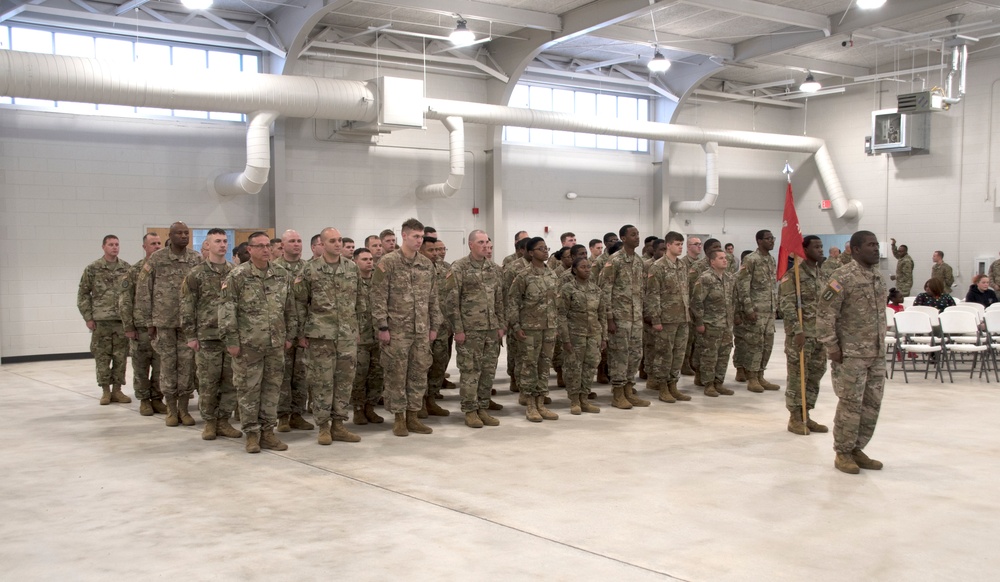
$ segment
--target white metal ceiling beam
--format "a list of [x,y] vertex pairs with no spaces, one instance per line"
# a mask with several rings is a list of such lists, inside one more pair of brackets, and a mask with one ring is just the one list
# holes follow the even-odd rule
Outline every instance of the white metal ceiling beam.
[[730,81],[726,81],[726,85],[736,92],[745,92],[776,87],[793,85],[796,81],[793,79],[783,79],[785,80],[775,81],[746,86],[737,84]]
[[418,9],[444,15],[461,14],[463,18],[481,20],[556,32],[562,31],[562,21],[558,15],[537,11],[509,7],[466,0],[358,0],[362,2],[397,7]]
[[82,9],[88,12],[93,13],[99,13],[101,12],[84,0],[69,0],[74,4],[78,6]]
[[40,5],[47,0],[29,0],[28,2],[16,5],[0,14],[0,23],[12,18],[26,11],[29,11],[31,7]]
[[[716,41],[698,39],[675,34],[658,32],[658,46],[663,49],[721,57],[725,59],[732,59],[735,55],[733,45]],[[590,33],[592,36],[636,44],[653,45],[653,38],[652,31],[623,26],[609,26]]]
[[677,97],[665,89],[653,84],[646,80],[637,80],[584,73],[533,66],[530,66],[525,69],[526,74],[556,77],[597,82],[609,85],[617,85],[625,87],[638,87],[645,88],[663,96],[677,101]]
[[785,102],[763,97],[757,97],[737,95],[721,92],[702,89],[697,89],[692,92],[697,95],[712,97],[722,99],[729,101],[745,101],[789,108],[803,108],[803,104]]
[[787,54],[779,54],[770,56],[758,61],[767,64],[786,67],[806,71],[843,77],[854,78],[870,74],[870,69],[863,67],[832,62],[818,59]]
[[832,29],[831,17],[806,11],[766,3],[755,0],[682,0],[685,4],[766,20],[809,29],[822,31],[825,35],[830,36]]
[[130,0],[114,9],[113,14],[119,16],[133,9],[143,5],[151,0]]
[[581,64],[575,67],[575,70],[579,72],[583,72],[628,62],[635,60],[634,56],[629,56],[627,57],[620,57],[613,59],[597,62],[593,62]]
[[480,62],[469,58],[450,57],[411,52],[401,50],[383,49],[349,44],[345,44],[317,41],[312,44],[313,49],[320,48],[336,51],[350,52],[375,56],[377,58],[381,56],[414,60],[422,60],[453,65],[460,65],[475,68],[505,83],[509,80],[507,76]]

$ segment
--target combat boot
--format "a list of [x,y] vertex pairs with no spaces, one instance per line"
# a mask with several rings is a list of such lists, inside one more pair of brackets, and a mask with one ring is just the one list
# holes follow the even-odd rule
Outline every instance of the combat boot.
[[571,406],[570,411],[572,415],[578,415],[582,414],[582,410],[580,402],[580,394],[570,394],[569,397]]
[[589,402],[588,397],[582,394],[580,396],[580,405],[582,412],[587,413],[600,413],[601,411],[600,407]]
[[425,398],[426,399],[425,403],[428,414],[432,416],[438,416],[445,417],[450,415],[450,411],[439,406],[435,401],[435,397],[428,394]]
[[794,412],[791,412],[787,427],[788,432],[800,435],[810,435],[810,430],[806,424],[802,422],[800,413],[798,411]]
[[151,403],[154,413],[159,414],[166,414],[168,411],[167,407],[162,399],[163,398],[153,398],[150,403]]
[[734,391],[724,386],[722,382],[716,381],[714,385],[715,390],[721,395],[734,395]]
[[645,389],[658,392],[661,391],[664,385],[659,379],[650,377],[646,379]]
[[394,418],[394,422],[392,431],[395,436],[404,437],[408,436],[409,434],[406,424],[405,414],[401,412],[399,413],[395,413]]
[[691,401],[691,396],[679,392],[677,387],[677,383],[673,381],[668,383],[668,390],[671,395],[678,401]]
[[542,399],[541,403],[547,405],[552,403],[552,401],[550,397],[548,396],[543,396]]
[[291,431],[290,422],[290,415],[280,415],[278,419],[277,427],[276,428],[277,432],[285,433]]
[[676,399],[671,393],[669,389],[669,384],[664,383],[660,385],[660,389],[658,399],[663,402],[670,403],[675,403]]
[[367,420],[372,423],[377,424],[383,423],[384,419],[376,413],[374,405],[370,403],[366,403],[364,406],[364,415]]
[[543,419],[538,410],[536,400],[533,396],[527,398],[526,419],[531,422],[542,422]]
[[519,405],[525,406],[529,405],[530,400],[531,400],[530,396],[523,391],[519,393],[518,402]]
[[260,447],[263,449],[267,449],[280,451],[284,451],[288,449],[288,445],[282,442],[275,434],[272,430],[268,430],[261,433],[260,442]]
[[756,374],[756,376],[759,384],[766,390],[775,391],[780,389],[780,386],[767,381],[763,376],[763,369]]
[[216,440],[217,434],[217,429],[216,420],[212,419],[213,420],[206,420],[201,437],[204,440]]
[[706,385],[702,379],[700,370],[694,370],[694,386],[705,387]]
[[333,419],[332,424],[331,433],[333,440],[343,442],[360,442],[361,437],[358,435],[349,431],[344,425],[343,421],[339,419]]
[[641,407],[647,407],[651,405],[650,401],[638,397],[635,392],[633,383],[627,383],[624,389],[624,395],[626,399],[632,406]]
[[559,415],[546,408],[545,396],[539,395],[535,397],[536,403],[536,409],[543,420],[558,420]]
[[860,469],[858,465],[851,454],[841,453],[837,453],[835,459],[835,468],[843,472],[850,474],[856,474],[860,473]]
[[758,380],[758,372],[750,371],[749,370],[746,372],[747,380],[747,390],[756,393],[763,393],[765,388],[761,385]]
[[190,396],[182,396],[177,398],[176,408],[179,421],[185,426],[194,426],[195,422],[194,418],[190,414],[188,409]]
[[503,405],[496,402],[491,399],[490,398],[488,406],[488,410],[498,411],[503,409],[504,407]]
[[333,440],[331,432],[331,424],[329,420],[320,424],[318,437],[317,438],[317,443],[320,445],[327,446],[332,444]]
[[612,406],[621,409],[630,409],[634,406],[625,398],[624,394],[625,386],[612,387]]
[[167,411],[167,415],[165,418],[165,425],[169,427],[175,427],[179,425],[177,406],[177,399],[173,397],[167,396],[166,399]]
[[563,374],[563,368],[558,366],[555,370],[557,374],[557,386],[565,389],[566,385]]
[[465,414],[465,423],[467,427],[474,428],[483,428],[484,424],[480,418],[477,410],[472,411],[467,411]]
[[367,425],[368,421],[364,413],[363,407],[360,405],[356,405],[354,406],[352,422],[356,425]]
[[648,380],[648,374],[645,368],[645,358],[643,357],[640,361],[638,373],[640,379],[644,380]]
[[519,392],[520,390],[515,376],[510,376],[510,381],[509,390],[512,392]]
[[99,401],[100,405],[109,405],[111,402],[111,397],[110,386],[102,386],[102,395]]
[[418,419],[426,419],[429,415],[427,411],[427,399],[425,394],[425,398],[422,400],[421,407],[416,413]]
[[747,373],[744,367],[738,366],[736,373],[736,381],[742,383],[747,381]]
[[231,426],[227,418],[216,419],[216,435],[228,438],[239,438],[243,436],[243,433]]
[[608,367],[607,350],[601,352],[601,359],[599,365],[596,379],[597,383],[606,385],[611,383],[608,374]]
[[139,411],[142,416],[152,416],[154,413],[151,403],[150,399],[142,399],[140,402],[140,406]]
[[883,462],[869,458],[861,449],[854,449],[850,455],[856,465],[860,468],[868,470],[881,470],[883,467]]
[[431,428],[421,423],[417,413],[417,411],[406,411],[406,427],[408,431],[420,434],[430,434],[433,432]]
[[704,391],[704,395],[711,397],[718,397],[719,393],[715,389],[714,383],[710,383],[705,386]]
[[594,392],[589,392],[587,395],[587,399],[596,399],[596,393]]
[[824,433],[828,432],[828,427],[819,423],[818,423],[811,419],[811,416],[807,416],[807,421],[806,425],[810,431],[818,433]]
[[695,372],[691,365],[690,359],[687,356],[683,361],[681,370],[681,374],[685,376],[694,376]]
[[245,449],[247,453],[261,453],[260,440],[260,434],[255,432],[247,434]]
[[499,420],[489,415],[487,411],[483,409],[479,409],[477,412],[479,418],[485,426],[499,426],[500,422]]
[[301,414],[297,413],[293,413],[289,419],[289,426],[291,429],[302,430],[312,430],[315,428],[313,424],[307,421],[303,418]]
[[130,403],[132,402],[131,398],[123,393],[119,385],[114,385],[110,396],[111,398],[111,402],[120,403]]

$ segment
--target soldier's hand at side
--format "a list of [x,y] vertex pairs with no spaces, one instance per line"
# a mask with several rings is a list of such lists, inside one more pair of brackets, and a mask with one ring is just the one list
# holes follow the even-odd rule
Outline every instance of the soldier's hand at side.
[[241,351],[239,347],[228,347],[227,350],[230,355],[235,358],[239,356]]
[[607,342],[606,340],[602,340],[600,343],[600,349],[601,351],[605,351],[607,348]]
[[698,325],[700,326],[696,326],[695,330],[700,334],[704,334],[706,330],[705,326],[703,325]]
[[431,343],[435,341],[437,337],[437,331],[431,330],[428,334],[429,342],[432,342]]
[[197,352],[200,350],[200,342],[197,340],[192,340],[186,343],[186,345],[194,351]]
[[128,331],[130,332],[125,332],[126,337],[132,340],[138,340],[138,332],[136,331]]
[[757,321],[757,316],[755,312],[751,312],[751,313],[746,314],[747,318],[750,323],[756,323]]
[[839,364],[843,362],[843,358],[841,350],[838,348],[832,348],[828,350],[828,359],[831,361]]
[[149,337],[151,341],[155,339],[156,337],[156,328],[154,327],[148,327],[147,330]]
[[519,341],[525,341],[527,336],[526,337],[526,333],[522,330],[519,330],[515,332],[515,338]]
[[378,331],[378,340],[384,345],[388,345],[390,342],[390,333],[388,330]]
[[97,330],[96,329],[96,322],[93,320],[87,320],[86,323],[86,327],[91,331]]
[[454,337],[455,343],[460,344],[464,344],[465,340],[466,340],[466,336],[464,332],[455,332]]
[[573,353],[573,347],[571,342],[568,341],[563,343],[563,350],[568,353]]
[[794,338],[796,347],[799,351],[803,348],[805,343],[805,338],[804,333],[797,333]]
[[498,329],[497,334],[498,332],[498,339],[502,340],[505,334],[505,329]]
[[307,338],[303,337],[298,339],[298,346],[303,348],[307,348],[309,347],[309,343]]
[[656,324],[652,326],[652,328],[653,330],[659,332],[663,330],[663,325],[661,324]]
[[742,317],[739,315],[734,315],[734,324],[738,326],[743,324]]
[[609,319],[608,322],[608,329],[609,333],[613,335],[616,334],[617,328],[616,324],[614,320],[615,319]]
[[286,351],[290,350],[293,344],[294,343],[290,340],[286,340],[284,343],[284,350]]

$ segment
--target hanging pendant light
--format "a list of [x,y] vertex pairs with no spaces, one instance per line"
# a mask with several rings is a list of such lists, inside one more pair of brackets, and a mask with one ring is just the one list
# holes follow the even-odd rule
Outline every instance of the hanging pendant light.
[[448,39],[456,46],[465,46],[471,44],[476,41],[475,35],[467,26],[467,21],[464,19],[458,19],[456,27],[450,34]]
[[799,87],[800,91],[807,93],[814,93],[819,91],[823,86],[818,82],[815,79],[811,72],[809,72],[804,82]]
[[203,10],[208,8],[212,6],[213,0],[182,0],[182,4],[186,7],[192,10]]
[[671,66],[671,62],[663,56],[661,52],[656,48],[654,51],[654,57],[646,64],[649,70],[654,73],[661,73],[667,71]]

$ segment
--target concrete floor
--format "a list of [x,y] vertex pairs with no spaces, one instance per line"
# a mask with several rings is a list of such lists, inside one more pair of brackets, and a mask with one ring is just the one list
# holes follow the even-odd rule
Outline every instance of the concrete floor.
[[[240,440],[201,441],[201,426],[165,428],[161,416],[140,417],[137,404],[98,406],[91,361],[66,361],[0,366],[2,424],[0,558],[3,580],[75,579],[310,580],[328,577],[362,580],[546,579],[551,580],[978,580],[1000,567],[1000,501],[994,488],[1000,472],[1000,385],[966,377],[951,385],[899,376],[888,384],[879,427],[867,451],[887,467],[853,477],[834,470],[830,433],[802,437],[787,433],[783,391],[754,395],[732,381],[735,397],[705,398],[684,377],[681,389],[695,396],[691,402],[622,411],[610,408],[608,387],[598,387],[600,415],[570,416],[565,392],[553,390],[559,421],[529,424],[501,372],[499,428],[465,428],[456,390],[445,390],[449,418],[428,420],[435,434],[392,437],[389,424],[353,427],[363,442],[318,447],[315,431],[283,435],[288,451],[247,455]],[[831,425],[836,403],[827,373],[814,418]],[[784,357],[778,345],[769,378],[783,384]]]

